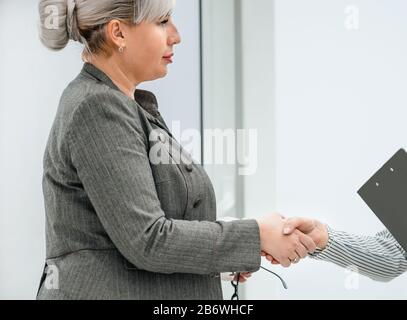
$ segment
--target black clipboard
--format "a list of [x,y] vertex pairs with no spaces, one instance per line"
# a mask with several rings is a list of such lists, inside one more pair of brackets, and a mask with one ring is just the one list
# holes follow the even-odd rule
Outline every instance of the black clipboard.
[[407,152],[403,149],[401,149],[389,160],[358,190],[358,194],[386,227],[403,248],[407,252]]

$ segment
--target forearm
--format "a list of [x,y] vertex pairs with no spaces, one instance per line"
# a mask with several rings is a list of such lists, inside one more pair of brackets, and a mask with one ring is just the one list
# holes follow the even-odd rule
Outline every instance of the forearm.
[[315,259],[328,261],[345,268],[352,266],[357,268],[358,272],[375,280],[386,282],[391,280],[404,273],[407,269],[407,264],[406,253],[388,231],[384,231],[374,236],[360,236],[338,231],[328,228],[329,239],[325,250],[318,250],[309,256]]
[[130,233],[128,234],[129,240],[124,242],[121,250],[135,266],[152,272],[165,273],[182,273],[209,274],[234,271],[245,271],[256,272],[260,267],[260,243],[258,226],[255,220],[243,220],[230,222],[188,221],[167,219],[163,217],[155,222],[140,238]]

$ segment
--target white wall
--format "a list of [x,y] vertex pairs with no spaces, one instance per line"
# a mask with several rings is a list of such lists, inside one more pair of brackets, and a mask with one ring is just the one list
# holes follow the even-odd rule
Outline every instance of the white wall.
[[[202,5],[203,67],[203,130],[210,130],[219,129],[224,130],[238,128],[236,113],[238,98],[237,88],[238,74],[236,68],[237,58],[235,54],[238,36],[236,32],[236,0],[203,0]],[[243,217],[242,212],[239,179],[237,175],[237,166],[233,164],[219,164],[214,161],[214,147],[208,141],[204,141],[204,155],[212,155],[212,159],[204,161],[205,169],[211,179],[216,194],[218,219],[225,217]],[[222,281],[224,299],[229,299],[234,292],[230,282]],[[242,299],[244,292],[240,289]]]
[[[247,130],[256,129],[258,134],[257,145],[257,169],[254,175],[243,176],[244,190],[243,194],[244,200],[244,206],[243,210],[246,217],[253,218],[264,216],[276,211],[277,205],[276,156],[275,157],[277,138],[276,133],[275,80],[276,82],[275,60],[274,25],[273,17],[274,11],[274,2],[269,0],[241,0],[241,45],[242,103],[242,127]],[[279,297],[279,290],[282,285],[276,277],[261,268],[244,286],[246,299],[275,299]],[[262,258],[262,264],[265,268],[274,269],[266,259]]]
[[[181,36],[182,44],[174,46],[174,64],[170,65],[168,75],[163,79],[141,85],[141,87],[151,91],[156,94],[161,112],[170,129],[173,121],[180,123],[181,130],[192,129],[201,130],[201,109],[200,40],[200,7],[199,0],[177,0],[175,10],[173,15],[173,19]],[[188,150],[190,146],[187,141],[179,141],[184,145],[186,149],[192,153],[193,158],[197,161],[201,161],[201,147],[199,141],[194,149]]]
[[[407,71],[407,19],[407,3],[402,0],[330,0],[241,0],[241,13],[240,22],[242,32],[236,36],[241,42],[241,52],[236,52],[231,58],[240,57],[241,61],[236,64],[242,77],[241,102],[235,102],[235,113],[243,113],[242,128],[258,128],[258,170],[255,175],[244,177],[243,188],[243,212],[246,217],[254,217],[277,211],[289,216],[304,216],[315,217],[337,229],[364,235],[372,235],[384,227],[355,192],[399,147],[407,147],[405,119],[407,115],[405,87]],[[375,282],[365,277],[359,277],[358,289],[353,290],[346,287],[350,273],[329,263],[307,260],[289,269],[269,265],[264,259],[262,264],[281,274],[288,284],[289,290],[285,290],[273,276],[261,269],[240,289],[248,299],[407,299],[407,274],[387,284]],[[211,51],[203,51],[213,61],[224,59],[224,55]],[[227,112],[233,117],[229,104],[219,113]],[[228,29],[230,12],[224,12]],[[358,22],[355,30],[347,23]],[[359,17],[349,16],[353,12],[359,12]],[[223,101],[218,93],[216,101]],[[215,71],[205,68],[205,73]]]
[[[277,208],[285,214],[316,217],[335,228],[359,234],[371,235],[384,228],[355,192],[399,147],[407,147],[407,97],[405,88],[407,77],[407,2],[402,0],[330,0],[277,0],[275,10],[276,85],[277,173]],[[282,272],[288,282],[289,290],[281,293],[282,299],[363,299],[407,299],[407,274],[388,284],[378,283],[364,277],[360,278],[359,289],[347,290],[344,283],[349,274],[334,265],[320,262],[309,261]],[[358,30],[348,30],[344,25],[347,16],[344,10],[350,4],[359,9],[360,23]]]
[[[42,159],[45,146],[61,93],[66,86],[80,71],[82,64],[80,57],[81,47],[73,44],[61,52],[55,53],[43,48],[37,37],[37,1],[27,0],[16,1],[8,0],[0,0],[0,42],[2,46],[0,53],[0,164],[1,179],[0,190],[0,299],[34,299],[39,282],[45,257],[44,210],[41,182],[42,176]],[[175,63],[169,67],[170,72],[167,78],[153,83],[149,83],[142,86],[156,92],[160,105],[160,109],[170,127],[172,121],[181,121],[181,128],[200,128],[199,10],[198,0],[178,0],[174,17],[184,42],[176,49]]]
[[[264,41],[264,33],[268,32],[273,11],[273,2],[269,0],[222,0],[205,0],[203,4],[203,38],[204,48],[203,52],[204,104],[204,128],[212,129],[219,128],[224,130],[249,129],[256,129],[258,134],[257,144],[258,154],[253,164],[257,167],[255,174],[248,176],[238,175],[238,170],[243,164],[204,165],[214,185],[217,198],[217,217],[228,216],[254,218],[273,212],[276,206],[275,159],[275,137],[273,124],[275,119],[274,96],[274,84],[273,41]],[[265,271],[260,270],[245,284],[240,286],[239,291],[240,298],[271,299],[278,297],[279,282]],[[233,289],[229,282],[223,282],[224,299],[230,299]],[[205,144],[205,153],[214,151]],[[236,145],[246,152],[240,140]]]
[[[404,92],[407,70],[407,36],[407,3],[402,0],[306,0],[276,0],[274,9],[271,0],[242,0],[244,93],[243,97],[244,127],[259,128],[259,169],[256,175],[245,180],[244,207],[245,215],[251,217],[278,210],[287,215],[304,215],[318,218],[336,228],[362,234],[372,234],[382,228],[380,223],[356,194],[356,190],[400,147],[406,147],[405,108],[407,97]],[[60,94],[67,84],[81,69],[80,47],[72,45],[60,53],[49,52],[40,45],[36,34],[37,2],[29,0],[20,1],[0,0],[0,129],[0,170],[2,177],[0,188],[0,299],[34,298],[42,269],[45,252],[43,200],[41,186],[43,152]],[[406,275],[388,284],[376,283],[362,276],[358,290],[346,290],[345,285],[346,274],[344,270],[326,263],[308,260],[290,269],[271,267],[285,277],[289,291],[283,291],[277,281],[263,270],[256,273],[244,287],[248,299],[315,299],[366,299],[374,298],[395,299],[407,297]],[[182,120],[182,128],[199,128],[199,36],[198,1],[178,0],[175,18],[183,38],[183,44],[176,49],[176,59],[166,79],[142,87],[152,88],[157,95],[163,115],[169,124],[174,120]],[[360,12],[360,29],[351,31],[345,28],[345,7],[356,4]]]

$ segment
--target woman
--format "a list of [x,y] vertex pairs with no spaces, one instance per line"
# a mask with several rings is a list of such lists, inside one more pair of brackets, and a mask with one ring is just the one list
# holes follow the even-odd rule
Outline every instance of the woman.
[[[46,213],[46,261],[37,299],[222,299],[220,272],[242,272],[241,281],[260,268],[261,250],[278,257],[281,263],[287,265],[304,257],[316,247],[310,237],[298,232],[288,236],[282,236],[283,219],[278,214],[261,218],[226,222],[216,221],[216,202],[212,185],[206,173],[174,139],[159,112],[154,94],[136,88],[140,83],[164,77],[173,56],[173,49],[181,40],[171,17],[173,0],[41,0],[39,7],[41,19],[41,39],[44,45],[54,50],[62,50],[70,39],[84,43],[86,61],[81,72],[66,88],[61,98],[45,151],[44,162],[43,189]],[[49,15],[57,7],[58,19],[49,19]],[[51,20],[59,25],[52,27]]]
[[[316,220],[304,218],[291,218],[286,221],[283,231],[287,235],[296,229],[308,234],[314,241],[318,248],[310,256],[315,259],[331,262],[344,268],[352,266],[357,268],[358,272],[377,281],[388,282],[399,276],[407,271],[407,255],[405,251],[387,229],[372,236],[361,236],[335,230],[324,224]],[[277,264],[278,260],[269,255],[262,253],[272,263]]]

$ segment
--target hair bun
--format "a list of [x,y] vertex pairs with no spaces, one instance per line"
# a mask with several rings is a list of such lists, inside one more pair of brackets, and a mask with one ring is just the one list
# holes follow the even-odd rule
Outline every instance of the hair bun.
[[76,11],[76,1],[74,0],[67,0],[67,12],[66,17],[67,27],[68,37],[73,40],[76,41],[82,42],[81,38],[82,39],[78,26]]
[[52,50],[61,50],[66,47],[70,39],[76,40],[70,35],[74,34],[74,38],[78,34],[77,27],[76,18],[74,19],[73,11],[75,10],[75,0],[39,0],[39,9],[40,21],[39,34],[41,42],[48,48]]
[[53,50],[60,50],[66,47],[70,39],[84,44],[85,50],[89,53],[103,52],[108,53],[110,49],[106,39],[105,25],[113,19],[125,21],[129,22],[133,24],[138,24],[144,21],[152,22],[170,14],[174,6],[174,0],[39,0],[39,13],[40,17],[39,32],[39,36],[42,43],[47,47]]

